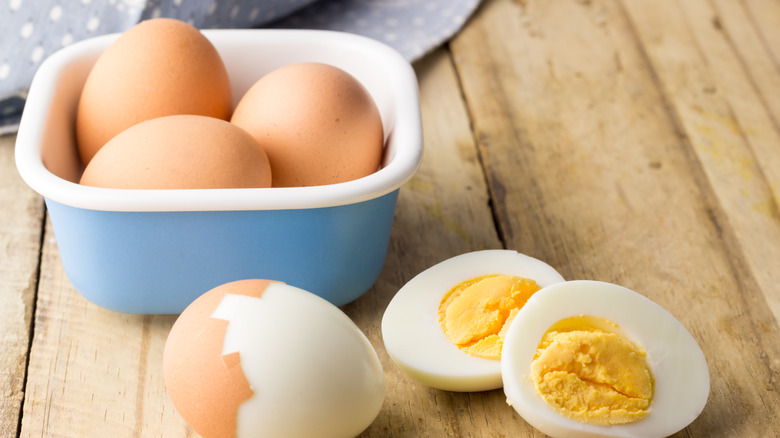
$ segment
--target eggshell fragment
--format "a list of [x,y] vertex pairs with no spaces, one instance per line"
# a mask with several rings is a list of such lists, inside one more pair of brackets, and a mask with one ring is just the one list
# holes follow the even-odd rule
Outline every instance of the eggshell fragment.
[[226,68],[219,54],[210,41],[191,25],[174,19],[159,18],[144,21],[126,31],[102,53],[88,75],[81,94],[76,117],[76,132],[78,149],[82,162],[86,165],[103,145],[120,132],[142,121],[173,114],[196,114],[229,120],[232,109],[232,91]]
[[260,79],[247,91],[236,106],[231,121],[249,132],[262,144],[269,156],[273,173],[273,187],[324,185],[345,182],[366,176],[378,170],[382,159],[384,135],[382,122],[378,108],[366,88],[350,74],[334,66],[318,63],[299,63],[285,66],[271,72]]
[[193,189],[270,187],[271,171],[267,157],[261,147],[248,133],[226,121],[209,117],[190,115],[175,115],[145,121],[125,130],[110,141],[98,152],[86,168],[79,182],[84,185],[107,188],[132,189]]
[[340,309],[314,294],[279,282],[249,279],[226,283],[207,292],[188,306],[175,323],[166,342],[163,359],[163,371],[168,394],[178,412],[196,432],[207,438],[226,437],[346,438],[358,435],[373,422],[382,406],[384,398],[384,378],[378,356],[364,334]]
[[222,356],[222,346],[228,325],[228,320],[210,318],[226,294],[260,297],[270,281],[259,281],[235,283],[228,287],[217,288],[195,300],[186,310],[186,316],[178,318],[167,338],[163,360],[164,377],[168,395],[180,413],[186,413],[186,420],[191,427],[206,437],[235,437],[238,407],[254,394],[241,368],[239,353]]

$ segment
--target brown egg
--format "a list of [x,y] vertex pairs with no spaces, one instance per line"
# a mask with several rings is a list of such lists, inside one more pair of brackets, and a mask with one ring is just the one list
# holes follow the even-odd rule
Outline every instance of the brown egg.
[[367,90],[357,79],[337,67],[318,63],[299,63],[280,68],[264,76],[247,91],[236,107],[231,121],[249,132],[262,144],[268,155],[273,173],[273,186],[278,187],[323,185],[349,181],[366,176],[378,170],[383,155],[383,125],[378,108]]
[[131,127],[117,135],[102,147],[87,166],[81,178],[80,184],[98,187],[130,189],[192,189],[269,187],[271,183],[271,170],[267,156],[255,139],[242,129],[226,121],[205,116],[187,115],[173,115],[145,121]]
[[180,413],[186,416],[186,420],[192,428],[205,437],[235,437],[237,412],[241,404],[254,395],[241,367],[239,352],[222,355],[228,321],[211,317],[226,294],[241,295],[259,298],[270,282],[266,280],[246,280],[226,284],[211,290],[189,305],[173,326],[167,338],[163,360],[163,372],[168,395]]
[[203,115],[229,120],[232,108],[232,93],[227,71],[220,56],[211,42],[194,27],[178,20],[162,18],[144,21],[125,32],[103,52],[90,72],[83,89],[78,107],[76,126],[78,151],[85,166],[106,142],[123,130],[141,121],[168,115],[181,114]]

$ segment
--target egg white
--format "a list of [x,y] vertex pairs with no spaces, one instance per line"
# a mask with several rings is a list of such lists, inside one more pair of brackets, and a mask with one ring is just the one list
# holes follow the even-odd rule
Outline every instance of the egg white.
[[[540,431],[553,437],[664,437],[673,434],[690,424],[702,411],[709,395],[709,372],[703,353],[693,337],[673,315],[649,299],[622,286],[596,281],[569,281],[544,288],[532,296],[516,316],[507,332],[502,353],[501,368],[507,402],[531,425]],[[580,315],[596,316],[616,323],[630,340],[646,349],[646,358],[654,378],[654,395],[647,416],[637,422],[621,425],[606,426],[590,425],[567,418],[554,410],[539,396],[530,378],[532,359],[543,334],[555,323],[565,318]]]
[[463,254],[446,260],[420,273],[401,288],[388,305],[382,320],[382,335],[387,352],[395,363],[408,375],[431,387],[452,391],[482,391],[500,388],[502,384],[500,361],[476,357],[463,352],[446,337],[439,323],[438,309],[444,295],[453,287],[462,282],[479,276],[491,274],[507,274],[532,279],[541,287],[564,281],[563,277],[553,268],[540,260],[509,250],[482,250]]
[[239,407],[236,437],[326,437],[339,438],[356,436],[373,422],[382,407],[385,392],[383,371],[377,354],[361,330],[336,306],[309,292],[283,283],[270,283],[260,298],[226,294],[211,317],[228,321],[223,347],[223,354],[240,353],[242,371],[255,394]]

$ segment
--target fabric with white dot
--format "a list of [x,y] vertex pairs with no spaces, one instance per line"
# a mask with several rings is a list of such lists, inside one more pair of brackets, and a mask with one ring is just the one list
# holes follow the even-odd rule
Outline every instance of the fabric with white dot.
[[184,0],[0,0],[0,33],[0,134],[16,131],[24,104],[26,93],[35,72],[42,61],[56,51],[77,41],[104,34],[124,31],[145,19],[163,17],[177,18],[201,29],[226,28],[284,28],[337,30],[371,37],[392,46],[411,62],[448,40],[460,29],[478,5],[479,0]]

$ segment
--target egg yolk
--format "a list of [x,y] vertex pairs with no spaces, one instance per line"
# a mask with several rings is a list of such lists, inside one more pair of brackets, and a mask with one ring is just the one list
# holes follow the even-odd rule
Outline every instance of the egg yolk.
[[505,333],[518,310],[524,305],[531,295],[540,289],[535,281],[512,275],[495,274],[477,277],[458,284],[445,294],[439,306],[439,322],[447,338],[461,350],[471,355],[483,358],[500,360]]
[[626,339],[615,324],[605,319],[589,316],[576,316],[559,321],[545,333],[536,351],[532,364],[531,378],[538,392],[547,404],[564,416],[587,424],[606,425],[626,424],[639,420],[647,414],[653,395],[653,379],[647,362],[645,350]]

